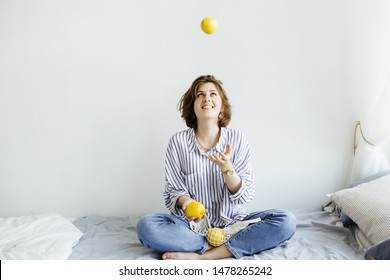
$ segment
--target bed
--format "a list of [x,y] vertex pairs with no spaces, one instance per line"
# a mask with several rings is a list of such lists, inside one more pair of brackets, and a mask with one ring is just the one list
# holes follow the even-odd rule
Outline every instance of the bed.
[[[138,240],[136,232],[137,217],[111,217],[91,216],[81,217],[70,220],[57,214],[48,213],[39,215],[3,219],[0,237],[0,259],[59,259],[82,260],[153,260],[160,259],[160,254],[142,246]],[[244,259],[286,260],[339,259],[344,260],[351,259],[355,260],[364,259],[364,253],[349,229],[336,224],[335,217],[320,209],[302,209],[293,211],[297,218],[297,227],[296,234],[288,241],[276,248],[252,256],[241,258]],[[13,231],[5,230],[5,222]]]
[[[346,188],[329,195],[329,201],[327,205],[312,209],[300,209],[292,210],[297,219],[297,226],[295,235],[290,239],[276,248],[253,255],[241,258],[251,260],[343,260],[390,259],[390,170],[369,177],[357,182]],[[136,230],[136,224],[140,217],[112,217],[90,216],[68,219],[56,213],[47,213],[38,215],[7,218],[0,218],[0,259],[58,259],[81,260],[158,260],[162,256],[152,250],[142,246],[138,240]]]
[[[320,209],[302,209],[293,211],[297,218],[297,228],[296,233],[293,238],[283,244],[279,247],[252,256],[241,258],[244,259],[265,259],[269,260],[276,259],[280,260],[309,259],[352,259],[356,260],[364,258],[364,253],[349,230],[334,223],[334,217]],[[74,223],[78,229],[84,233],[84,235],[73,249],[69,259],[131,259],[135,260],[144,259],[160,259],[160,255],[147,248],[143,247],[138,241],[135,229],[138,218],[126,217],[83,217],[75,220]]]

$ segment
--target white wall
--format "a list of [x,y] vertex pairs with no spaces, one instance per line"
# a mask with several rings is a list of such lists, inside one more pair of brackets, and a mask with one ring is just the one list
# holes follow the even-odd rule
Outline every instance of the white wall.
[[[138,215],[165,210],[162,198],[164,183],[164,154],[169,137],[175,132],[186,128],[176,108],[178,100],[195,78],[202,74],[213,74],[223,81],[233,106],[232,127],[241,129],[247,136],[251,145],[253,165],[257,180],[257,198],[246,207],[251,210],[281,207],[290,209],[320,206],[327,201],[326,194],[342,187],[345,182],[352,153],[353,127],[366,108],[372,94],[376,94],[388,71],[389,21],[390,4],[386,1],[323,1],[255,0],[247,1],[115,0],[111,1],[77,0],[64,1],[56,0],[0,0],[0,216],[12,216],[48,212],[57,212],[69,217],[84,215]],[[215,35],[205,35],[198,26],[205,16],[216,17],[221,28]]]

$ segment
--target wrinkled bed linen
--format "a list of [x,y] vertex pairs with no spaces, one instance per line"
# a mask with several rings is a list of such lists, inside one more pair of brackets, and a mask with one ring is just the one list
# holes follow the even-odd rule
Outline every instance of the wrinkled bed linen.
[[84,233],[78,244],[74,247],[69,259],[80,260],[102,260],[153,259],[157,259],[161,256],[151,250],[141,245],[137,237],[136,228],[136,224],[139,218],[129,217],[110,217],[88,216],[75,219],[73,223],[80,231]]
[[280,246],[270,250],[262,252],[247,258],[250,259],[275,260],[364,260],[364,252],[357,242],[354,236],[349,230],[338,225],[333,224],[334,218],[324,211],[318,210],[310,210],[305,209],[293,211],[297,219],[297,227],[295,235],[291,239]]
[[[242,259],[263,260],[364,260],[364,253],[349,230],[338,225],[333,224],[333,218],[327,213],[319,209],[301,209],[292,212],[296,215],[297,221],[297,227],[295,235],[289,240],[274,249],[268,250],[252,256],[243,257]],[[105,217],[90,216],[77,218],[73,223],[84,235],[73,249],[69,259],[108,259],[112,260],[125,259],[135,260],[146,259],[160,259],[160,255],[152,250],[144,247],[139,242],[136,232],[136,224],[139,218],[129,217]]]
[[44,213],[44,214],[25,216],[4,218],[0,218],[0,260],[66,260],[72,252],[72,248],[77,244],[82,234],[69,220],[62,216],[54,213]]

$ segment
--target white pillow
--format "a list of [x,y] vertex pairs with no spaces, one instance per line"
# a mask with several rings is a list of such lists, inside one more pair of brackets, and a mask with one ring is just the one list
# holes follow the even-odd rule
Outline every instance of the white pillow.
[[390,174],[366,183],[363,183],[355,187],[341,190],[330,195],[330,199],[348,216],[358,225],[361,230],[374,245],[390,237]]
[[0,259],[17,260],[38,260],[36,259],[53,260],[66,259],[70,256],[72,249],[78,242],[80,238],[83,234],[67,219],[57,214],[41,214],[39,215],[25,216],[5,218],[0,218]]

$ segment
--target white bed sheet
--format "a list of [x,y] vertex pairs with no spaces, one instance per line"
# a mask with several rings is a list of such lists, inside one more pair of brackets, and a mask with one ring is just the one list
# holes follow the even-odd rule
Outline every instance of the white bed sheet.
[[72,248],[77,244],[82,234],[69,220],[62,216],[54,213],[44,213],[44,214],[25,216],[4,218],[0,218],[0,259],[5,260],[36,260],[40,259],[47,260],[66,260],[72,252]]
[[[364,251],[359,245],[351,232],[347,229],[333,223],[333,217],[320,209],[299,209],[292,212],[296,215],[297,221],[297,229],[295,235],[288,241],[278,247],[252,256],[244,257],[241,259],[278,260],[360,260],[364,259]],[[139,243],[136,232],[136,224],[139,218],[131,217],[95,217],[91,216],[78,218],[73,222],[84,234],[76,246],[74,247],[69,259],[90,259],[94,260],[103,259],[109,259],[113,260],[124,259],[136,260],[145,259],[160,259],[160,255],[152,250],[144,247]]]

